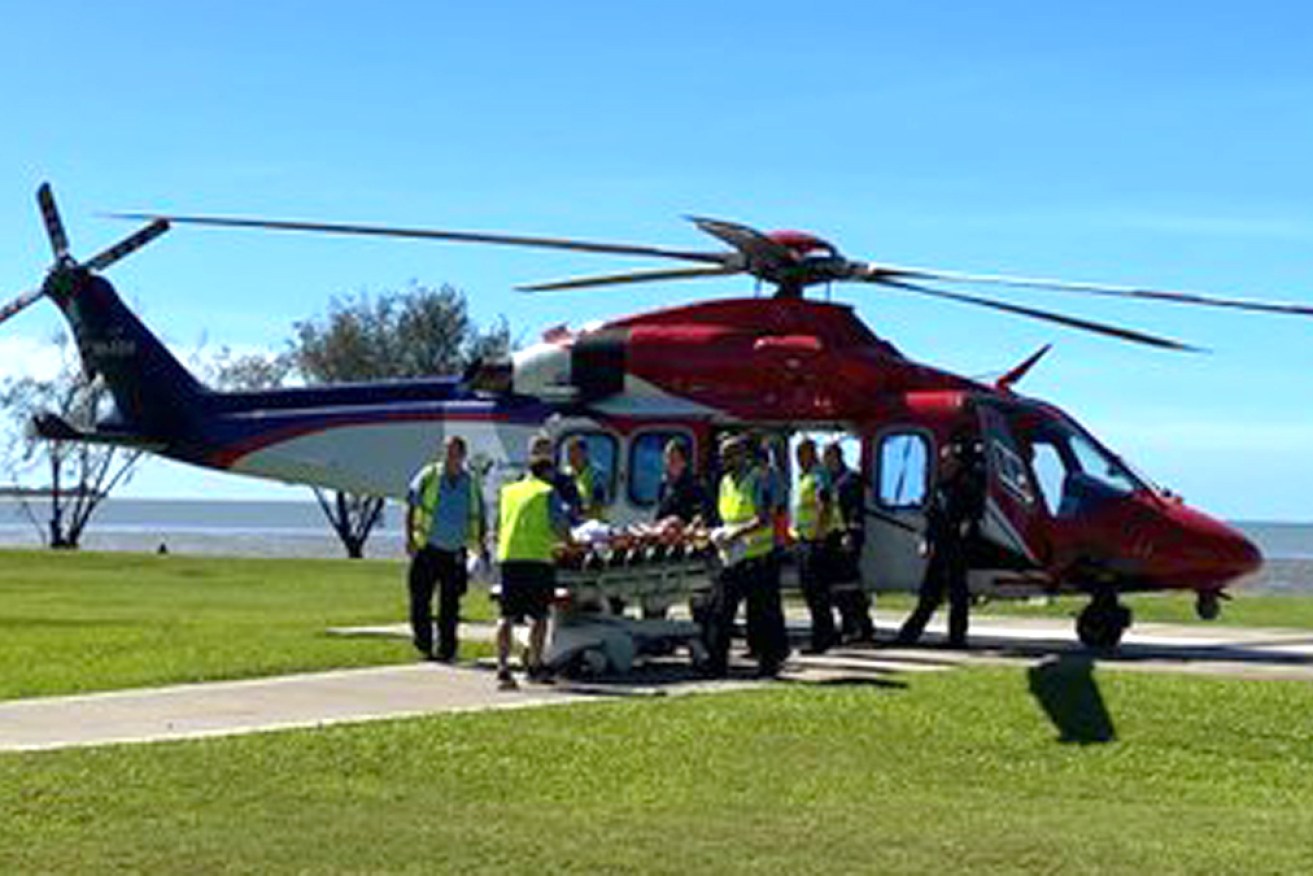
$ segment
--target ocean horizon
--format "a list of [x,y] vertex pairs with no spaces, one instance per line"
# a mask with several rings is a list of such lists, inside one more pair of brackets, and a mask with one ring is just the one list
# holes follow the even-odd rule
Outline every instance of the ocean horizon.
[[[171,553],[268,557],[336,558],[346,554],[316,501],[285,500],[125,499],[111,497],[99,507],[83,535],[82,548],[89,550],[154,552],[162,546]],[[1273,590],[1313,590],[1313,521],[1230,521],[1262,549],[1268,563],[1255,586]],[[16,499],[0,499],[0,547],[43,547],[42,534]],[[366,544],[367,558],[403,558],[404,509],[398,503],[388,502],[380,522]],[[31,508],[40,517],[43,508],[38,501]]]

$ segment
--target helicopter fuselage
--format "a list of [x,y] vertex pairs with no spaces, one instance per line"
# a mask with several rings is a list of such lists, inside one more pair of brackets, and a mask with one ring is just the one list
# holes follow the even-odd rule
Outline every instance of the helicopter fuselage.
[[451,433],[465,437],[490,490],[522,470],[529,438],[544,429],[558,438],[585,436],[606,482],[613,522],[650,518],[656,501],[661,446],[673,436],[689,441],[699,472],[714,474],[714,443],[722,432],[750,430],[776,434],[829,433],[851,448],[864,485],[867,538],[861,567],[869,589],[916,589],[924,566],[919,549],[927,499],[938,475],[939,450],[965,428],[980,437],[988,470],[988,499],[971,583],[977,593],[1011,595],[1078,590],[1092,593],[1182,589],[1211,595],[1258,568],[1260,554],[1242,535],[1145,482],[1059,408],[909,360],[867,328],[849,306],[792,298],[720,300],[639,314],[579,332],[558,331],[503,362],[484,362],[463,379],[452,378],[222,393],[201,386],[126,308],[106,279],[87,275],[55,299],[72,323],[88,368],[105,375],[120,410],[87,439],[136,444],[189,463],[283,481],[402,498],[413,473]]

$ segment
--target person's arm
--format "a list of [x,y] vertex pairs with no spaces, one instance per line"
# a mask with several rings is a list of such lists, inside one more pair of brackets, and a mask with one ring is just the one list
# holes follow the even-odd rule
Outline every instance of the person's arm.
[[415,504],[408,501],[407,506],[405,529],[405,537],[406,551],[409,556],[413,556],[417,551],[417,547],[414,543],[414,533],[416,510]]
[[425,469],[421,469],[412,480],[409,486],[407,497],[407,507],[404,538],[408,556],[414,556],[418,551],[420,546],[414,543],[414,531],[418,506],[422,499],[425,485],[424,480]]
[[821,474],[816,476],[817,487],[816,492],[818,509],[817,510],[817,524],[820,532],[825,533],[830,531],[835,512],[834,493],[827,475]]
[[568,545],[574,542],[571,531],[571,514],[557,491],[553,491],[549,498],[548,504],[550,521],[551,526],[556,535],[563,545]]
[[476,508],[475,514],[476,538],[480,556],[486,556],[488,552],[487,540],[488,534],[487,508],[481,479],[471,472],[472,492],[473,498]]

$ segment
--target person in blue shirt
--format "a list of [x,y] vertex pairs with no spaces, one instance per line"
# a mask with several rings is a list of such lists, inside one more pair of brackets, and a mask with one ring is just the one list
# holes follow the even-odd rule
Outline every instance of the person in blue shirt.
[[[424,658],[450,662],[456,655],[460,600],[467,588],[467,550],[475,550],[486,556],[485,540],[487,528],[482,488],[477,479],[465,466],[467,447],[463,437],[451,436],[444,443],[441,461],[433,461],[419,470],[410,484],[406,524],[407,552],[411,559],[408,578],[410,601],[410,617],[413,643]],[[433,595],[440,586],[436,650],[434,640]]]

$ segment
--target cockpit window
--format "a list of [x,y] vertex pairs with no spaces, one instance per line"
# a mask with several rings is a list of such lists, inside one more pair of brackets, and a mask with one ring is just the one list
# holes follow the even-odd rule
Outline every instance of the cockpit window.
[[1080,433],[1072,433],[1068,443],[1084,474],[1099,481],[1105,486],[1125,494],[1133,492],[1139,487],[1134,478],[1124,466],[1114,457],[1104,451]]
[[1146,487],[1120,460],[1102,448],[1071,424],[1060,420],[1047,420],[1041,423],[1031,424],[1029,430],[1022,432],[1022,439],[1028,447],[1031,467],[1051,514],[1058,517],[1073,517],[1101,501],[1128,495]]

